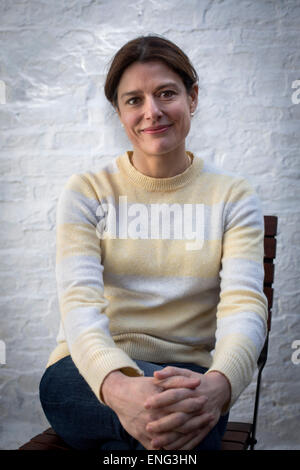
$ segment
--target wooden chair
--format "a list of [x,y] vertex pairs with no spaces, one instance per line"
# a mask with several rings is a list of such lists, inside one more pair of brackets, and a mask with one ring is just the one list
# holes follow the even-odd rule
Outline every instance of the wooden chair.
[[[278,218],[275,216],[264,216],[265,227],[264,246],[264,269],[265,273],[264,282],[264,292],[268,301],[268,328],[266,340],[258,361],[258,371],[254,410],[252,423],[233,422],[229,422],[224,436],[222,442],[221,450],[254,450],[254,447],[257,442],[256,437],[256,429],[259,401],[260,386],[262,371],[265,365],[267,359],[269,334],[271,327],[271,316],[273,301],[274,264],[273,262],[276,256],[276,244],[277,226]],[[54,432],[53,428],[49,428],[42,433],[34,437],[27,443],[21,446],[18,450],[73,450]]]

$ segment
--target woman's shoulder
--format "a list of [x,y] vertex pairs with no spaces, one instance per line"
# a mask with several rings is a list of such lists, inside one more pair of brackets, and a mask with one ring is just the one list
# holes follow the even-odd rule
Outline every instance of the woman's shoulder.
[[81,191],[94,191],[98,189],[99,183],[107,178],[111,175],[119,171],[117,165],[116,161],[118,157],[113,157],[108,160],[103,159],[103,161],[98,162],[94,167],[82,172],[74,173],[70,174],[66,179],[64,186],[65,188],[74,190],[78,189]]
[[233,171],[214,162],[205,158],[195,157],[202,160],[201,165],[200,177],[205,179],[205,186],[215,190],[211,192],[213,193],[217,192],[221,198],[221,194],[225,198],[235,197],[237,195],[250,195],[256,193],[255,186],[248,175],[237,171]]
[[237,171],[233,171],[216,163],[212,161],[203,159],[203,166],[202,170],[203,174],[208,176],[210,175],[224,184],[226,181],[230,186],[243,185],[249,187],[253,186],[251,182],[250,177],[244,173]]
[[244,176],[219,165],[212,161],[211,160],[203,159],[203,166],[202,170],[204,174],[208,174],[219,176],[224,176],[235,180],[239,179],[244,178]]

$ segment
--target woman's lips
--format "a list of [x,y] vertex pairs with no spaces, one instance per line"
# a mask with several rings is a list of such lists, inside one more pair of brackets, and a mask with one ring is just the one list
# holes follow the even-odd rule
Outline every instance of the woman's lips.
[[147,128],[143,129],[142,133],[143,132],[147,134],[151,134],[162,133],[169,129],[172,126],[170,125],[164,125],[166,126],[162,126]]

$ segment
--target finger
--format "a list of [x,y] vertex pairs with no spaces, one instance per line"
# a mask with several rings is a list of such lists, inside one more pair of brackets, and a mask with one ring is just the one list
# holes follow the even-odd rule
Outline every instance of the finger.
[[172,388],[156,394],[148,398],[144,404],[145,409],[152,408],[158,408],[168,406],[173,404],[184,399],[193,397],[197,397],[197,391],[194,389],[182,388],[184,389],[178,388]]
[[193,450],[207,435],[212,429],[214,427],[214,423],[211,421],[205,428],[201,429],[201,430],[198,435],[197,435],[188,442],[181,447],[180,450]]
[[153,421],[147,424],[146,429],[148,432],[160,434],[173,430],[180,433],[185,434],[195,431],[207,426],[215,417],[210,413],[204,413],[191,417],[191,415],[187,413],[178,412],[166,416],[159,419],[160,420]]
[[161,447],[165,450],[180,450],[183,446],[187,444],[192,440],[199,435],[199,430],[183,435],[180,434],[176,439],[171,440],[166,437],[163,439],[161,439],[162,444]]
[[191,450],[195,449],[200,442],[203,441],[203,440],[211,430],[213,428],[210,426],[206,426],[208,427],[203,430],[202,430],[191,439],[181,446],[180,447],[178,450]]
[[148,423],[146,427],[147,432],[156,433],[158,434],[173,431],[180,427],[189,419],[190,419],[190,415],[186,413],[181,412],[177,412],[163,417],[158,420]]
[[173,376],[163,379],[154,378],[154,385],[158,385],[164,389],[173,388],[185,388],[183,387],[191,388],[195,388],[199,386],[201,382],[200,377],[190,377],[175,375],[177,376]]
[[[204,438],[210,431],[214,426],[215,422],[207,417],[202,422],[201,427],[192,431],[182,434],[177,432],[177,438],[175,433],[162,433],[158,435],[153,437],[151,444],[155,443],[156,448],[167,450],[191,450],[195,448]],[[178,431],[176,428],[176,432]]]
[[175,367],[176,366],[168,366],[164,368],[156,371],[154,372],[154,376],[160,378],[165,378],[174,375],[183,375],[189,377],[193,374],[193,372],[187,369]]
[[182,425],[177,427],[176,431],[181,433],[184,434],[191,433],[206,427],[214,420],[214,416],[210,413],[204,413],[196,416],[192,417],[191,417],[187,420]]
[[182,434],[173,431],[173,432],[164,433],[164,434],[156,436],[155,435],[151,441],[151,446],[155,449],[162,449],[165,445],[169,445],[177,441],[182,438]]
[[[179,411],[191,414],[192,417],[195,413],[200,413],[203,409],[204,405],[207,403],[208,399],[207,397],[203,395],[203,396],[185,399],[168,406],[164,406],[166,407],[160,409],[162,410],[165,415]],[[155,418],[150,421],[155,421],[156,419]],[[155,413],[152,414],[155,415]]]

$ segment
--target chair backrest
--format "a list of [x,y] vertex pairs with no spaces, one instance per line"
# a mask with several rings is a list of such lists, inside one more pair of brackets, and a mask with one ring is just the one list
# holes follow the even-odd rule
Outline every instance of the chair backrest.
[[273,301],[273,293],[274,271],[275,270],[274,261],[276,257],[276,240],[278,220],[277,216],[264,216],[264,224],[265,228],[264,239],[264,292],[268,301],[268,328],[266,340],[258,360],[258,373],[256,391],[253,420],[251,433],[249,441],[252,451],[257,441],[255,436],[256,432],[257,416],[258,412],[261,374],[267,360],[269,337],[269,333],[271,329],[271,325]]

